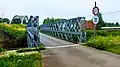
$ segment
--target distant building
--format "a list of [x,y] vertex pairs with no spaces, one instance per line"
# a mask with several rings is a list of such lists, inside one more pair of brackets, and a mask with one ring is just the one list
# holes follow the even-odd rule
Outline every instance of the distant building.
[[87,30],[93,30],[94,28],[94,23],[91,21],[85,21],[85,26]]

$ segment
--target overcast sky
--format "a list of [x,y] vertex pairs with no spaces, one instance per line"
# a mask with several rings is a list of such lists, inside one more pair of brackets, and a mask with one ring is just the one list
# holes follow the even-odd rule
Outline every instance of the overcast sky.
[[[100,12],[105,13],[109,12],[120,11],[120,4],[119,5],[120,1],[118,0],[0,0],[0,15],[1,17],[2,13],[6,13],[4,15],[4,17],[7,17],[11,19],[14,15],[29,15],[27,16],[34,15],[34,16],[38,15],[40,19],[40,24],[42,23],[43,19],[48,17],[63,18],[71,18],[81,16],[86,16],[88,20],[89,19],[93,17],[92,16],[88,16],[88,15],[92,15],[92,8],[94,7],[94,3],[95,1],[97,2],[97,6],[100,8]],[[109,14],[105,14],[103,15],[103,19],[108,22],[116,22],[118,21],[119,23],[120,19],[119,21],[120,16],[120,12],[119,13],[115,14],[117,13]]]

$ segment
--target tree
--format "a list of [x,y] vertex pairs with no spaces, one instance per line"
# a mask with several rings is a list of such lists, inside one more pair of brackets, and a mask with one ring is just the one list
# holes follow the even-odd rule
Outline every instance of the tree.
[[0,23],[2,23],[2,18],[0,16]]
[[50,20],[48,16],[47,19],[44,19],[43,24],[48,24]]
[[7,22],[8,25],[10,22],[11,21],[7,18],[3,18],[3,22]]
[[54,23],[55,21],[53,17],[50,19],[50,23]]
[[55,19],[52,17],[51,19],[47,17],[47,19],[44,19],[43,24],[45,24],[57,22],[61,20],[67,20],[65,19],[61,19],[59,18]]
[[55,19],[55,23],[56,22],[60,21],[60,18],[56,18],[58,19]]
[[20,18],[15,18],[13,19],[11,24],[21,24],[21,22]]
[[116,22],[115,26],[119,26],[119,24],[120,23]]
[[111,23],[111,26],[114,27],[116,25],[113,23]]
[[99,20],[99,21],[97,25],[98,27],[96,28],[100,29],[102,29],[100,28],[105,26],[105,22],[104,22],[102,17],[102,13],[100,13],[98,14]]

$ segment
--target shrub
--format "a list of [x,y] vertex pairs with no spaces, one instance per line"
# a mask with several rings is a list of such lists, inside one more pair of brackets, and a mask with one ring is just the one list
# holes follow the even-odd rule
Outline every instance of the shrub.
[[[96,32],[96,36],[102,36],[106,37],[107,36],[120,36],[120,31],[116,31],[104,30],[97,30]],[[86,31],[87,35],[87,40],[88,40],[92,37],[94,37],[94,30],[88,30]]]
[[10,48],[23,47],[27,47],[26,42],[26,32],[27,32],[24,24],[8,24],[0,23],[0,30],[1,30],[9,34],[12,38],[12,40],[5,40],[0,42],[0,45],[3,45],[4,48]]
[[[87,41],[86,45],[102,50],[105,50],[110,51],[115,53],[120,53],[120,36],[107,36],[105,37],[101,36],[97,36],[95,40],[92,38],[90,38],[88,42]],[[118,49],[118,47],[119,47],[119,48]],[[116,52],[116,51],[117,51],[118,52]]]
[[16,38],[16,37],[23,38],[25,37],[26,29],[24,24],[6,24],[0,23],[0,30],[2,30],[8,33],[12,36]]

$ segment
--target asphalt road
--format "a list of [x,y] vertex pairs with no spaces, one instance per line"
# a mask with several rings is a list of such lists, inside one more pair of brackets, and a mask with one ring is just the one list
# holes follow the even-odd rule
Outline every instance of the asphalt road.
[[[42,52],[43,54],[44,60],[43,58],[44,66],[47,67],[120,67],[120,56],[115,54],[103,51],[102,51],[92,48],[79,45],[77,45],[73,43],[58,39],[44,34],[40,34],[41,40],[41,41],[48,49]],[[71,46],[63,47],[55,48],[56,47],[60,46],[64,46],[67,45],[74,45],[76,46]],[[54,48],[52,48],[53,46]]]

